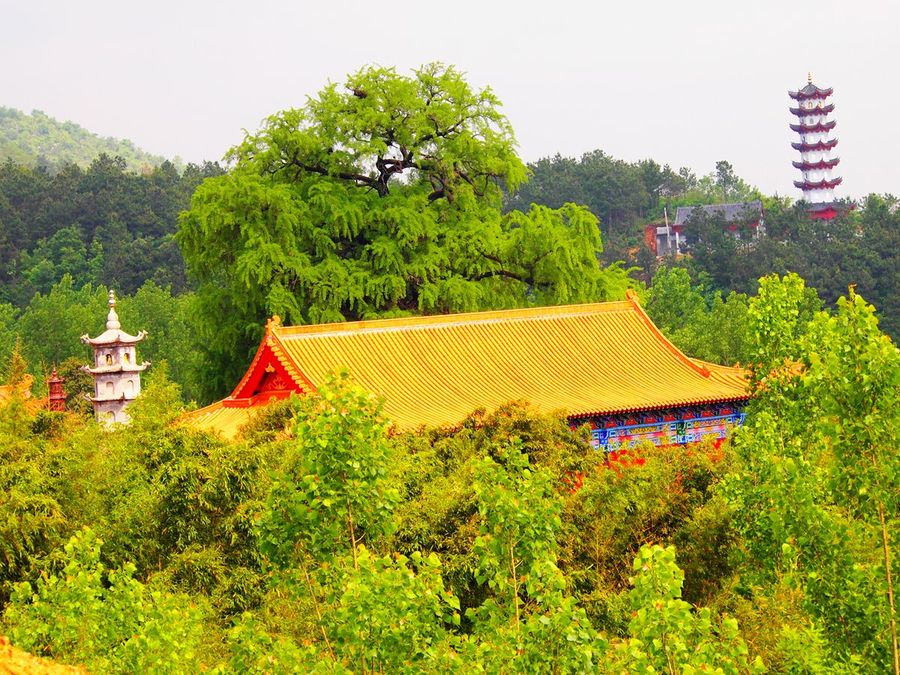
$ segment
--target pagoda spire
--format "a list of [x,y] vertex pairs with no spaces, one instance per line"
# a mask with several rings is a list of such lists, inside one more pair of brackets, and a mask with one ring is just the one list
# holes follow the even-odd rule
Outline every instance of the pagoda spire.
[[107,317],[106,328],[111,330],[114,329],[120,329],[121,325],[119,321],[118,316],[115,310],[116,303],[115,292],[111,288],[108,295],[108,300],[109,312]]
[[807,85],[797,91],[789,91],[789,96],[797,102],[796,107],[791,107],[790,112],[798,117],[799,124],[791,124],[790,128],[800,135],[800,143],[792,143],[792,147],[800,152],[800,161],[794,161],[793,166],[801,171],[801,179],[793,184],[802,191],[802,198],[807,204],[812,218],[829,219],[838,214],[835,205],[834,189],[843,182],[841,177],[833,175],[833,171],[841,160],[830,153],[838,141],[829,137],[837,122],[827,119],[835,106],[825,101],[834,93],[832,88],[821,88],[814,84],[809,72]]

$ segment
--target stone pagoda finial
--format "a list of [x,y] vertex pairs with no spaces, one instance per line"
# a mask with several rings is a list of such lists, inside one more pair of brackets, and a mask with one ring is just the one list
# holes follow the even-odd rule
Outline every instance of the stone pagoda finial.
[[120,329],[121,325],[119,321],[118,316],[115,310],[116,300],[114,290],[110,289],[108,299],[109,311],[106,324],[106,329]]

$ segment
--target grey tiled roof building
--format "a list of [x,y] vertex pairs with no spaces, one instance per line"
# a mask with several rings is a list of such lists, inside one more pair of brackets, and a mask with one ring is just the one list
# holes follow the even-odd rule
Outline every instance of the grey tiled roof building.
[[762,203],[759,199],[748,202],[706,205],[691,207],[683,206],[677,208],[674,225],[683,226],[697,210],[704,215],[712,217],[721,217],[728,223],[754,219],[761,220],[763,213]]

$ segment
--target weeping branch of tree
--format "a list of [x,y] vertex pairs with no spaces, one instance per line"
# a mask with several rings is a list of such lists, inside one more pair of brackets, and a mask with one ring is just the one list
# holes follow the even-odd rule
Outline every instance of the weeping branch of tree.
[[514,133],[491,89],[474,90],[454,67],[431,63],[404,77],[391,69],[369,67],[349,76],[344,85],[329,84],[303,107],[276,113],[228,154],[233,167],[228,175],[206,182],[195,191],[190,210],[181,216],[177,238],[189,270],[199,285],[198,343],[208,366],[206,399],[223,394],[227,382],[237,380],[259,341],[266,318],[277,313],[291,323],[341,321],[410,312],[429,313],[620,299],[630,283],[626,271],[616,266],[604,268],[598,263],[602,248],[597,219],[586,208],[570,204],[502,213],[503,194],[517,191],[529,174],[517,154]]

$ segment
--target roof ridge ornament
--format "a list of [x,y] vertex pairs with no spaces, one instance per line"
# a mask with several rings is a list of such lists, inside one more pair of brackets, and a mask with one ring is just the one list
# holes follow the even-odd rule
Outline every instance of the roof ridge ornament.
[[106,327],[108,329],[120,329],[121,325],[119,321],[118,316],[115,310],[116,300],[114,290],[110,289],[108,297],[109,313],[107,318]]
[[811,71],[808,71],[808,84],[812,84],[812,78]]

